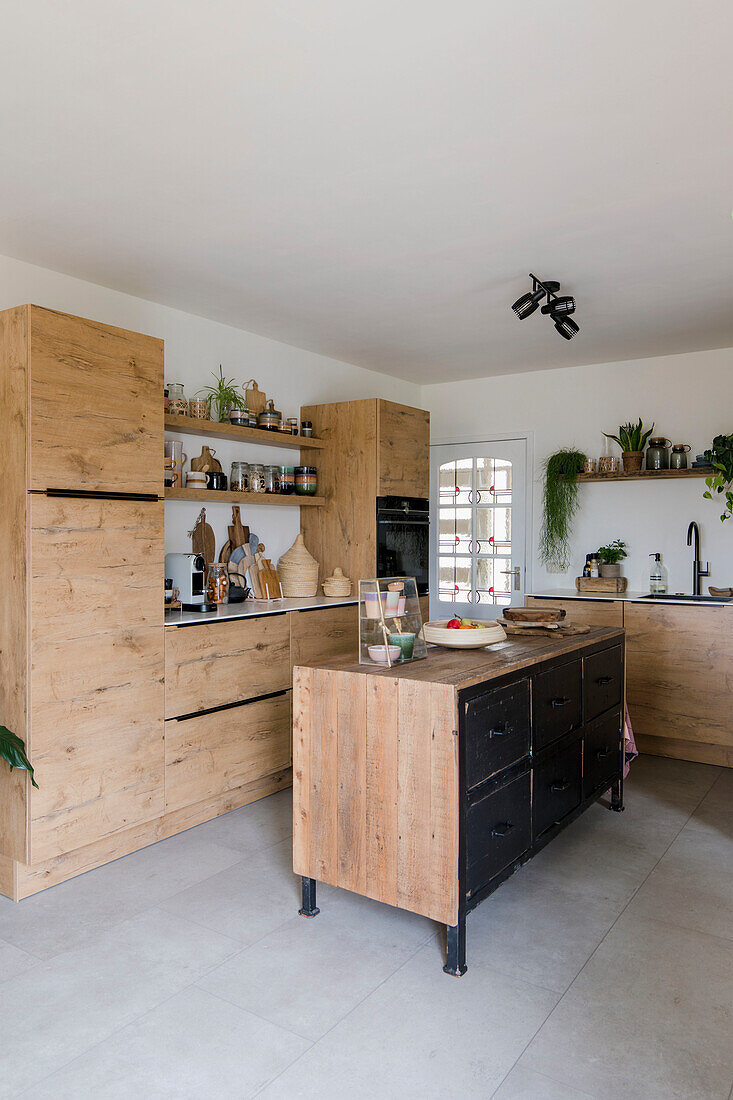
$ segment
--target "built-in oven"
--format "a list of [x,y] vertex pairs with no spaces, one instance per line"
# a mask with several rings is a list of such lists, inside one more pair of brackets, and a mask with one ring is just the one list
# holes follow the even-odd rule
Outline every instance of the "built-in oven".
[[387,496],[377,498],[377,577],[408,576],[415,578],[418,595],[428,594],[429,528],[429,500],[421,498]]

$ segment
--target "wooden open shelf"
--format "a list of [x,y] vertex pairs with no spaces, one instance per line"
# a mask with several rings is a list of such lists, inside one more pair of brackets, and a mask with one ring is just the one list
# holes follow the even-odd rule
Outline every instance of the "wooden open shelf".
[[165,500],[199,501],[206,503],[235,503],[259,505],[322,507],[325,503],[325,498],[320,496],[312,496],[293,494],[288,495],[214,490],[194,488],[165,488]]
[[637,472],[629,473],[619,472],[603,474],[589,474],[583,473],[579,474],[577,480],[581,482],[596,482],[619,481],[641,480],[699,478],[713,476],[714,470],[709,467],[705,468],[677,470],[668,469],[655,471],[651,470],[641,470]]
[[203,420],[186,416],[166,414],[164,418],[165,429],[193,435],[221,438],[234,441],[263,444],[272,447],[299,449],[303,447],[320,449],[325,446],[324,441],[311,437],[299,436],[289,436],[283,433],[235,425],[217,421]]

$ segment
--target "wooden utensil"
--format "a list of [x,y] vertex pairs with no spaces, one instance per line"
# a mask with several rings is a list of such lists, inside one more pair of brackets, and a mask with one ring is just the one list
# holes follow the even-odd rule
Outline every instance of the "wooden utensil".
[[259,576],[261,585],[264,589],[267,599],[278,599],[282,597],[282,591],[277,571],[273,568],[272,563],[269,559],[263,558]]
[[246,546],[249,540],[249,528],[242,525],[239,505],[232,506],[232,524],[234,532],[234,538],[232,539],[233,547],[240,546]]
[[192,458],[190,462],[190,468],[195,471],[208,472],[206,471],[217,472],[222,472],[222,466],[218,459],[214,457],[216,452],[207,445],[202,445],[201,455],[196,458]]
[[192,531],[188,532],[192,542],[192,551],[203,556],[207,566],[216,561],[216,546],[214,533],[212,528],[206,521],[206,509],[202,508]]

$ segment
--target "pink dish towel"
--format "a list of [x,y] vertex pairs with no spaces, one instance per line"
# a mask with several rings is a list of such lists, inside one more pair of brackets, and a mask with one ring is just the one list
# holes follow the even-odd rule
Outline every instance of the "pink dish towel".
[[624,724],[625,762],[624,779],[628,776],[631,761],[638,756],[638,752],[635,741],[632,726],[627,706],[625,707]]

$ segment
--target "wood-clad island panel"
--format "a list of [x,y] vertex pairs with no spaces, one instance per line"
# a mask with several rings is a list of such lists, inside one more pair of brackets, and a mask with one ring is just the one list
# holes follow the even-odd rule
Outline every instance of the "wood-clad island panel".
[[294,670],[293,718],[294,740],[294,872],[454,925],[458,911],[458,775],[455,694],[450,685],[420,683],[389,677],[372,677],[339,671],[299,667]]
[[733,695],[733,606],[646,605],[640,602],[629,602],[624,609],[627,638],[627,692],[629,709],[638,746],[642,752],[711,764],[733,767],[733,721],[731,717],[731,699]]

